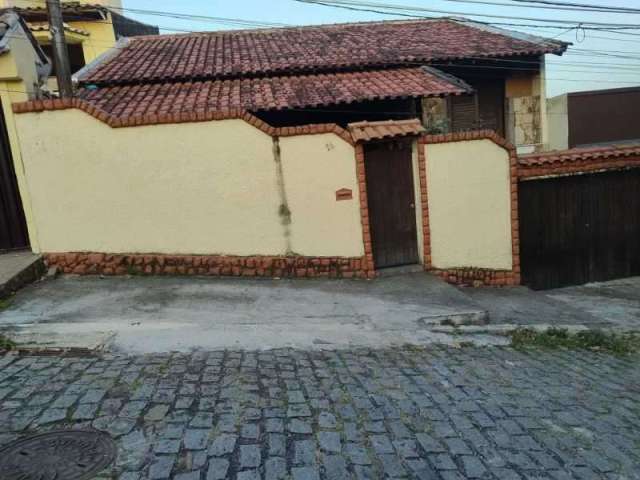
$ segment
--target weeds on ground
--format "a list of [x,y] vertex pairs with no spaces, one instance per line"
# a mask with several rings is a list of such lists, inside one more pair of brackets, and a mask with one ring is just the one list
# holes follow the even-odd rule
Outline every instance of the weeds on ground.
[[12,340],[5,336],[0,334],[0,352],[5,351],[11,350],[16,347],[16,343],[12,341]]
[[513,347],[522,348],[533,346],[547,348],[585,349],[608,352],[621,355],[640,351],[640,333],[614,333],[597,330],[587,330],[570,333],[567,329],[549,329],[545,331],[539,331],[523,328],[512,331],[507,335],[511,337]]

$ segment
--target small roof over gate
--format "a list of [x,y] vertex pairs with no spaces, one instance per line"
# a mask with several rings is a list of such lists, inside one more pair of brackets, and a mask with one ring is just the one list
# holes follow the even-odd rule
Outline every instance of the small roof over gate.
[[373,122],[362,122],[352,123],[348,125],[348,129],[352,136],[355,142],[385,139],[397,137],[402,137],[414,135],[418,135],[426,131],[420,122],[416,117],[416,119],[400,120],[393,120]]

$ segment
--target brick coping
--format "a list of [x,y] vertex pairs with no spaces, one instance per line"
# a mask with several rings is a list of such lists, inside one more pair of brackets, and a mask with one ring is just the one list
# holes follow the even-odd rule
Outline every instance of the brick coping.
[[13,103],[12,107],[14,114],[33,113],[71,109],[81,110],[113,128],[119,128],[154,125],[184,123],[238,119],[244,121],[272,137],[280,137],[332,133],[338,136],[351,145],[356,145],[349,132],[335,123],[317,124],[310,124],[293,127],[274,127],[263,121],[247,111],[240,109],[218,112],[195,111],[161,115],[153,114],[148,114],[123,118],[115,116],[100,109],[83,99],[75,97],[75,98],[34,100]]
[[518,175],[521,180],[533,179],[543,177],[590,173],[629,168],[640,168],[640,144],[636,145],[628,145],[572,149],[561,151],[553,151],[540,154],[520,156],[518,163]]
[[533,154],[521,155],[518,163],[522,166],[529,166],[556,163],[569,162],[590,159],[599,159],[617,157],[640,156],[640,143],[637,144],[623,145],[612,145],[597,147],[576,148],[564,150],[557,150]]
[[43,255],[45,263],[48,267],[57,266],[62,273],[84,275],[193,275],[251,277],[292,278],[372,278],[376,275],[370,268],[370,263],[366,257],[320,257],[298,256],[276,256],[258,255],[254,256],[206,255],[130,254],[119,254],[88,252],[69,252],[67,253],[47,253]]

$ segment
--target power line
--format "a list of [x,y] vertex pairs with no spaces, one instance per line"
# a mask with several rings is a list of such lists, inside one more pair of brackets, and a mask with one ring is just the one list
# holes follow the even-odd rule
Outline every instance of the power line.
[[548,19],[536,17],[525,17],[477,13],[461,12],[410,6],[404,6],[357,0],[293,0],[300,3],[315,4],[321,4],[327,6],[333,6],[337,7],[342,6],[380,8],[393,11],[408,12],[420,12],[435,13],[449,15],[461,15],[512,20],[518,20],[576,25],[587,26],[594,26],[614,28],[625,28],[640,29],[640,24],[626,24],[607,22],[594,22],[578,20],[552,19]]
[[[183,20],[196,20],[210,23],[223,24],[234,26],[244,26],[261,28],[280,27],[290,26],[285,23],[269,22],[232,18],[203,15],[189,14],[177,12],[172,12],[157,10],[138,9],[112,6],[104,7],[89,5],[98,8],[102,8],[109,10],[127,11],[144,15],[168,17]],[[42,4],[46,4],[46,0],[31,0]]]
[[[390,16],[389,15],[414,19],[421,18],[434,20],[441,19],[446,19],[449,17],[441,17],[429,16],[397,12],[391,12],[369,8],[350,7],[345,5],[337,5],[323,1],[315,0],[311,1],[301,0],[292,0],[302,3],[321,5],[327,7],[338,8],[352,11],[373,13]],[[478,23],[490,26],[496,26],[519,27],[533,29],[566,29],[566,26],[546,25],[525,24],[521,23],[493,22],[482,21],[458,17],[454,20],[462,22]],[[590,27],[580,27],[584,30],[590,30],[597,31],[601,30],[600,28]],[[468,14],[471,16],[474,14]]]
[[[515,4],[500,2],[494,2],[482,0],[443,0],[456,3],[473,4],[495,6],[500,6],[522,8],[533,8],[559,11],[586,12],[618,13],[627,14],[640,14],[640,9],[632,9],[602,6],[574,6],[551,2],[550,5],[534,5]],[[511,0],[515,2],[520,0]]]
[[609,10],[613,10],[622,12],[627,13],[640,13],[640,9],[633,8],[627,7],[611,6],[611,7],[599,5],[591,4],[585,4],[570,2],[564,2],[549,0],[512,0],[510,1],[521,3],[529,3],[549,5],[560,6],[564,7],[587,8],[601,8]]

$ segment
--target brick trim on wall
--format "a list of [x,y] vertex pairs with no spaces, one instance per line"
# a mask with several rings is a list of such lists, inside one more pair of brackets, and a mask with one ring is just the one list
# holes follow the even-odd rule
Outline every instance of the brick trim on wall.
[[359,190],[360,210],[364,250],[365,254],[363,258],[364,264],[363,266],[367,273],[369,279],[375,277],[375,268],[372,249],[367,192],[364,148],[362,144],[358,143],[355,147],[356,172]]
[[294,256],[245,256],[138,254],[116,254],[74,252],[70,253],[48,253],[44,255],[45,265],[58,267],[62,273],[85,275],[121,275],[125,274],[146,275],[191,275],[298,278],[370,278],[372,273],[369,268],[369,260],[365,257],[316,257]]
[[424,143],[420,137],[417,143],[418,159],[418,169],[420,192],[420,200],[422,220],[423,252],[423,263],[426,270],[430,270],[432,265],[431,248],[430,223],[427,186],[427,167]]
[[[431,271],[452,284],[478,286],[485,285],[498,286],[519,285],[521,281],[520,268],[520,252],[518,206],[518,181],[517,154],[514,146],[491,130],[482,130],[480,131],[460,132],[435,135],[424,135],[420,137],[418,143],[419,159],[419,169],[421,192],[421,199],[423,210],[424,265],[426,270]],[[512,270],[498,270],[478,268],[468,268],[438,269],[433,267],[431,254],[427,183],[426,178],[428,156],[425,152],[425,145],[439,143],[479,140],[488,139],[509,152],[510,191],[511,229],[512,247]]]
[[226,120],[231,119],[241,119],[272,137],[277,136],[281,137],[330,133],[335,134],[351,145],[355,145],[353,138],[349,132],[336,124],[314,124],[292,127],[273,127],[245,110],[237,109],[223,112],[203,111],[182,112],[173,114],[159,114],[132,115],[125,117],[120,117],[112,115],[79,98],[35,100],[13,103],[12,108],[14,113],[18,114],[71,109],[81,110],[113,128],[119,128],[154,125]]

